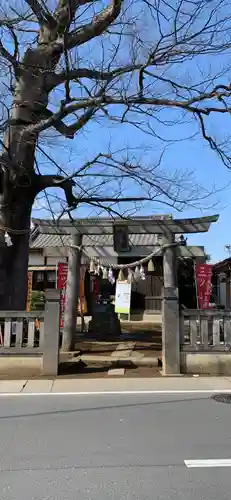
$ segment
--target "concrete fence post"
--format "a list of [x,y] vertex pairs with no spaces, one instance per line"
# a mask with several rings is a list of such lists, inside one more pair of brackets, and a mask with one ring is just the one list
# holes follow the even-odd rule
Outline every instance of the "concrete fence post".
[[163,375],[180,375],[180,336],[179,311],[178,292],[178,288],[165,287],[163,288],[162,309],[162,349],[163,357],[162,355],[163,365]]
[[44,327],[44,335],[43,358],[43,375],[50,376],[58,376],[59,358],[59,352],[60,330],[60,290],[55,289],[53,290],[47,290],[45,293],[45,298],[46,302],[45,304]]

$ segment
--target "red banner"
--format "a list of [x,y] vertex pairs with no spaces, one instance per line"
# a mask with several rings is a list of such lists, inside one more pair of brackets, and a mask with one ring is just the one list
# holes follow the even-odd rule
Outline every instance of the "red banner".
[[85,279],[86,267],[82,266],[81,265],[80,272],[80,279],[79,290],[78,307],[77,309],[79,314],[82,316],[87,313],[87,304],[85,296]]
[[208,309],[209,307],[211,294],[212,292],[212,270],[213,266],[210,264],[196,264],[195,269],[195,274],[197,290],[198,308],[201,309]]
[[66,288],[67,280],[68,268],[68,264],[66,263],[58,263],[57,276],[57,288],[61,290],[60,314],[60,328],[63,328],[64,324],[64,315],[66,300]]
[[28,285],[27,298],[27,302],[26,311],[29,312],[31,307],[32,289],[33,275],[33,271],[28,271]]

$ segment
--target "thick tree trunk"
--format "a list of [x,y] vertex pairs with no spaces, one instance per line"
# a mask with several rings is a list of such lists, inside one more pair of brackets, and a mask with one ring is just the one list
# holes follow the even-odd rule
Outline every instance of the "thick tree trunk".
[[[23,140],[22,132],[23,126],[20,120],[20,107],[14,103],[12,110],[10,123],[5,138],[4,144],[5,148],[0,161],[1,171],[0,194],[0,226],[1,238],[0,280],[2,276],[2,283],[0,286],[0,309],[13,310],[25,310],[27,295],[27,281],[30,231],[30,222],[32,207],[36,194],[36,176],[34,170],[34,161],[36,142],[36,137],[27,137]],[[5,233],[8,233],[12,245],[8,246],[3,242]]]
[[[0,159],[0,309],[17,310],[24,310],[26,306],[30,226],[31,213],[34,200],[37,194],[45,188],[53,185],[64,189],[68,204],[73,203],[72,186],[71,181],[64,181],[60,177],[42,176],[36,174],[34,168],[35,153],[37,141],[37,135],[31,129],[50,112],[47,109],[49,89],[47,85],[47,76],[55,69],[62,52],[59,46],[49,42],[55,39],[57,33],[48,32],[48,40],[45,31],[40,35],[45,37],[36,48],[30,48],[26,51],[21,65],[17,70],[17,79],[15,87],[14,98],[7,130],[5,134],[2,155]],[[5,231],[10,235],[12,246],[6,246],[4,238]]]
[[[45,59],[42,48],[34,49],[27,49],[23,59],[23,64],[17,78],[11,112],[8,127],[4,139],[4,146],[0,160],[0,274],[0,309],[17,310],[24,310],[26,306],[30,227],[30,221],[32,208],[35,197],[40,190],[39,181],[40,176],[36,175],[34,168],[34,164],[37,136],[29,131],[25,132],[28,128],[39,120],[47,106],[48,94],[45,90],[44,81],[46,77],[46,69],[49,65],[51,54]],[[6,246],[4,239],[5,230],[10,235],[12,246]]]
[[[13,310],[24,310],[26,306],[27,292],[27,282],[28,264],[29,250],[30,222],[31,212],[33,201],[33,187],[26,189],[20,188],[15,190],[14,199],[7,204],[0,204],[0,224],[1,234],[0,238],[1,243],[0,250],[0,309]],[[11,245],[7,246],[5,242],[5,232],[8,233]]]

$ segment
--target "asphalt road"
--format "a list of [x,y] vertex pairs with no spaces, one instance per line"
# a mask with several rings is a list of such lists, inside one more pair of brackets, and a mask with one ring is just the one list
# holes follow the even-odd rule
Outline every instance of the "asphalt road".
[[149,500],[230,500],[231,476],[231,468],[204,468],[188,469],[183,461],[189,459],[218,459],[231,458],[231,405],[219,404],[204,394],[180,395],[164,394],[166,395],[116,395],[88,396],[4,397],[0,399],[0,498],[7,500],[65,500],[129,500],[134,499]]

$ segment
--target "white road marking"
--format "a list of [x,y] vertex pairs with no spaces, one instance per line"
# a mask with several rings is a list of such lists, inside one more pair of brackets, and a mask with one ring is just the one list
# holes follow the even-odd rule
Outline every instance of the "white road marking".
[[200,459],[196,460],[184,460],[184,462],[187,468],[208,468],[227,467],[231,467],[231,459]]
[[86,396],[121,395],[151,395],[186,394],[222,394],[231,394],[231,389],[222,390],[216,389],[217,390],[209,389],[207,390],[140,390],[134,391],[130,390],[100,391],[90,391],[56,392],[34,392],[29,393],[24,392],[12,393],[0,393],[0,397],[5,397],[26,396],[24,397],[33,396]]

